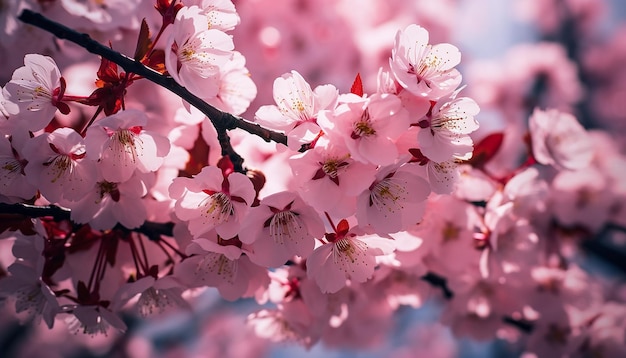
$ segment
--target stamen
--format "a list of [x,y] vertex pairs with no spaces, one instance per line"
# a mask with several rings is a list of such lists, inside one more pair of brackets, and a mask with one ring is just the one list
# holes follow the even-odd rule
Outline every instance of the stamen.
[[205,209],[202,214],[205,218],[209,218],[214,224],[218,224],[227,221],[230,215],[234,214],[234,208],[229,196],[222,192],[217,192],[212,194],[202,201],[199,205],[199,207],[203,205]]
[[282,211],[275,214],[271,219],[269,227],[270,235],[277,244],[284,244],[285,239],[293,239],[294,235],[302,230],[303,226],[300,220],[296,214],[290,211]]
[[392,178],[387,178],[375,184],[370,193],[370,205],[374,205],[379,210],[385,209],[394,214],[397,210],[401,210],[404,206],[401,204],[406,198],[407,193],[405,188],[401,185],[393,181]]

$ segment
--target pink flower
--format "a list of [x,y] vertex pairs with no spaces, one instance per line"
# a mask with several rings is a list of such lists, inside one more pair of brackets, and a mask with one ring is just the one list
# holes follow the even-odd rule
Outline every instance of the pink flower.
[[25,123],[27,128],[33,132],[43,129],[51,121],[55,114],[58,106],[62,106],[64,111],[69,109],[66,104],[60,102],[65,88],[65,83],[55,62],[52,58],[37,54],[29,54],[24,57],[24,66],[14,71],[12,78],[5,86],[3,92],[5,100],[4,105],[9,115],[15,116]]
[[127,327],[120,317],[115,313],[103,307],[95,305],[80,305],[72,308],[72,315],[66,318],[66,322],[70,331],[75,334],[81,333],[93,336],[100,334],[108,335],[110,330],[113,328],[120,332],[124,332]]
[[3,136],[0,139],[0,195],[9,198],[19,200],[31,198],[36,194],[37,188],[28,182],[24,174],[24,170],[26,162],[13,147],[12,143],[7,137]]
[[19,262],[16,262],[8,267],[9,276],[0,280],[0,296],[7,295],[15,297],[15,308],[17,313],[26,312],[28,319],[32,319],[39,320],[43,318],[49,328],[53,327],[55,315],[60,312],[60,307],[54,294],[48,285],[41,280],[41,272],[43,269],[43,262],[36,268],[30,267]]
[[98,230],[111,229],[118,223],[129,229],[136,228],[142,225],[147,218],[146,208],[141,198],[147,194],[148,183],[153,180],[152,175],[142,175],[136,174],[124,182],[110,182],[100,178],[88,193],[80,200],[73,202],[62,202],[63,206],[71,209],[71,220],[77,223],[89,223],[92,228]]
[[356,216],[361,226],[370,225],[376,233],[382,234],[393,233],[406,229],[420,221],[423,213],[426,199],[430,193],[430,185],[425,179],[401,167],[392,166],[379,169],[374,182],[358,197]]
[[469,135],[471,133],[478,129],[478,123],[473,117],[479,113],[479,108],[475,101],[468,97],[455,98],[457,93],[456,91],[447,98],[440,99],[432,110],[432,115],[427,119],[419,123],[422,128],[418,135],[418,139],[419,147],[423,155],[436,162],[442,162],[453,159],[459,159],[463,160],[471,158],[473,147],[473,142]]
[[[471,205],[452,196],[441,195],[430,200],[423,220],[410,234],[424,240],[424,244],[417,248],[417,250],[429,249],[427,265],[430,269],[443,275],[455,277],[462,273],[474,272],[478,275],[477,267],[480,251],[476,250],[474,235],[479,218],[475,208]],[[408,253],[412,256],[416,256],[415,251]]]
[[231,173],[225,176],[218,167],[209,166],[204,168],[192,178],[175,178],[169,189],[170,195],[176,202],[174,210],[177,217],[181,220],[188,222],[188,228],[192,235],[197,238],[213,229],[223,238],[230,239],[239,233],[241,223],[254,199],[255,193],[252,182],[244,175],[240,173]]
[[266,269],[252,263],[247,256],[242,254],[247,252],[247,248],[242,246],[238,239],[224,240],[212,230],[203,238],[194,240],[187,248],[186,253],[191,256],[183,261],[176,267],[175,276],[192,287],[207,286],[217,288],[223,298],[233,301],[240,298],[259,296],[269,284],[269,277]]
[[181,297],[184,287],[171,276],[167,276],[157,279],[151,276],[145,276],[136,281],[124,284],[117,292],[113,300],[113,305],[114,309],[121,309],[130,299],[139,294],[139,298],[136,303],[136,308],[140,316],[145,317],[155,314],[161,314],[174,307],[179,308],[187,308],[189,304]]
[[331,113],[320,114],[319,123],[324,132],[328,134],[332,141],[343,140],[350,152],[351,157],[360,162],[378,165],[388,165],[393,163],[399,154],[394,141],[405,131],[409,128],[409,113],[403,108],[399,98],[391,94],[375,94],[368,98],[363,98],[349,93],[341,99],[342,103]]
[[[502,191],[498,191],[491,197],[486,206],[485,221],[490,230],[496,234],[491,236],[492,240],[497,236],[497,231],[505,231],[517,222],[532,219],[535,214],[544,212],[546,207],[546,200],[549,195],[547,183],[539,177],[539,171],[535,168],[528,168],[517,174],[507,182]],[[493,242],[494,248],[498,246]]]
[[218,92],[214,98],[208,98],[207,102],[222,110],[236,115],[240,115],[247,110],[252,100],[256,97],[257,89],[249,74],[248,70],[245,66],[245,58],[241,53],[234,51],[232,60],[220,67]]
[[298,150],[302,144],[309,143],[316,139],[321,130],[317,124],[317,118],[319,111],[327,109],[333,109],[336,103],[338,95],[337,89],[331,85],[317,86],[313,92],[310,86],[296,70],[283,75],[274,81],[273,92],[276,105],[261,106],[254,116],[257,123],[272,129],[285,131],[288,138],[288,146],[294,150]]
[[610,191],[607,185],[607,178],[597,168],[590,167],[581,170],[573,171],[562,171],[554,177],[550,194],[550,208],[554,216],[560,224],[569,227],[582,226],[594,232],[598,232],[610,218],[611,212],[615,207],[615,192]]
[[346,220],[342,220],[338,226],[338,232],[326,235],[329,242],[316,248],[307,260],[307,275],[316,282],[322,291],[328,293],[334,293],[346,286],[346,281],[350,280],[355,283],[363,283],[373,276],[376,265],[376,256],[388,254],[393,251],[393,241],[373,235],[357,235],[355,229],[349,230]]
[[58,202],[62,198],[72,201],[80,200],[92,189],[96,182],[97,174],[95,162],[86,158],[85,145],[81,136],[71,128],[60,128],[51,133],[45,133],[30,140],[26,145],[23,151],[24,156],[28,163],[25,168],[26,179],[40,190],[49,202]]
[[415,24],[409,26],[403,31],[398,31],[395,40],[390,61],[391,70],[398,82],[406,89],[415,95],[436,99],[452,92],[461,83],[461,75],[454,67],[460,63],[461,55],[459,51],[455,46],[446,43],[434,45],[428,45],[429,35],[427,30]]
[[219,90],[219,83],[218,78],[220,68],[232,58],[233,42],[230,36],[217,29],[208,29],[208,19],[197,6],[182,7],[178,12],[171,33],[166,45],[165,65],[169,74],[180,84],[185,87],[191,92],[201,98],[211,98],[216,96]]
[[137,28],[139,24],[138,11],[141,0],[107,0],[105,4],[98,0],[60,0],[61,5],[72,17],[67,17],[68,21],[78,21],[78,26],[92,28],[105,32],[121,27],[126,28]]
[[255,333],[259,336],[270,340],[274,342],[296,342],[308,348],[313,346],[319,339],[320,326],[309,311],[309,307],[303,302],[299,300],[295,300],[288,303],[279,305],[277,309],[271,310],[265,309],[252,313],[246,318],[249,325],[253,326]]
[[567,169],[574,170],[581,169],[588,166],[594,154],[593,145],[591,140],[586,131],[573,115],[561,112],[553,109],[545,111],[536,108],[529,120],[529,127],[531,135],[533,155],[539,163],[547,165],[552,165],[560,169]]
[[240,18],[236,11],[234,4],[229,0],[189,0],[185,1],[185,6],[197,6],[201,9],[200,14],[206,16],[208,29],[215,29],[223,31],[229,31],[234,29],[240,22]]
[[169,141],[164,137],[146,130],[144,128],[148,121],[147,115],[138,110],[124,110],[95,122],[87,131],[85,140],[87,156],[93,160],[98,160],[98,166],[105,180],[111,182],[123,182],[128,180],[136,170],[141,173],[155,172],[162,165],[164,157],[168,154],[170,147]]
[[239,234],[240,241],[251,244],[251,250],[250,259],[257,264],[268,267],[276,267],[282,265],[295,255],[305,258],[313,251],[316,238],[321,238],[325,232],[324,224],[315,210],[306,204],[297,194],[290,192],[279,192],[262,199],[259,206],[254,207],[250,210],[247,218]]
[[303,153],[292,156],[289,161],[293,173],[294,183],[298,192],[306,202],[320,212],[326,211],[333,215],[348,217],[354,213],[356,202],[356,197],[372,183],[377,168],[371,164],[360,163],[352,159],[344,145],[329,145],[327,146],[317,146]]
[[459,167],[459,163],[455,160],[448,160],[440,163],[429,160],[426,164],[427,177],[431,185],[432,191],[438,194],[448,194],[452,193],[460,176]]

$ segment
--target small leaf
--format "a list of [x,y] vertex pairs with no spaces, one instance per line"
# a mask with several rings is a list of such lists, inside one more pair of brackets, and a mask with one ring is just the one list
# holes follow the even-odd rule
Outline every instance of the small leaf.
[[140,31],[138,38],[135,52],[134,59],[138,61],[142,60],[149,50],[151,46],[152,42],[150,39],[150,31],[147,23],[145,17],[142,21]]
[[495,156],[499,150],[503,142],[504,134],[501,132],[497,132],[487,136],[477,143],[474,149],[472,158],[467,161],[467,163],[475,167],[479,168],[483,166]]
[[149,58],[147,63],[145,63],[146,66],[151,68],[160,73],[163,74],[166,72],[165,63],[165,52],[160,49],[156,49],[158,50],[154,50]]
[[351,87],[350,92],[359,96],[363,96],[364,93],[362,81],[359,73],[357,73],[356,77]]

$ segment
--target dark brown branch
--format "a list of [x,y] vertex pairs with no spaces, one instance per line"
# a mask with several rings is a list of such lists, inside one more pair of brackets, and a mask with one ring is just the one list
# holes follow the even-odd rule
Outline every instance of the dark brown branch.
[[243,118],[220,110],[208,104],[177,83],[172,77],[163,75],[137,61],[107,47],[90,38],[87,34],[81,33],[51,20],[38,13],[24,9],[18,18],[25,23],[38,27],[53,34],[60,39],[66,39],[84,48],[91,53],[99,55],[119,65],[128,73],[134,73],[147,79],[171,91],[198,109],[210,119],[218,132],[239,128],[251,134],[256,135],[268,142],[272,141],[286,145],[287,139],[284,134],[266,129],[257,124],[247,121]]
[[21,215],[29,218],[52,217],[55,221],[70,220],[70,210],[53,205],[38,206],[19,203],[14,204],[0,203],[0,214],[8,214]]
[[[4,203],[0,203],[0,214],[20,215],[27,218],[34,218],[51,217],[56,221],[71,220],[71,211],[67,209],[54,205],[38,206],[20,203],[10,204]],[[173,229],[174,225],[172,222],[164,223],[160,223],[145,221],[140,227],[133,229],[125,229],[127,230],[145,234],[150,240],[158,241],[161,235],[166,236],[173,237]]]

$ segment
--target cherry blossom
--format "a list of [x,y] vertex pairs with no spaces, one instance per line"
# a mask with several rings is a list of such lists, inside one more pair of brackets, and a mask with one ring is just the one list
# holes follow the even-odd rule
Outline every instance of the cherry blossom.
[[135,171],[142,173],[154,172],[162,165],[163,159],[169,151],[170,145],[166,138],[145,129],[148,119],[145,114],[137,110],[129,109],[99,120],[87,130],[85,141],[87,157],[98,162],[98,166],[103,178],[110,182],[123,182],[129,179]]
[[336,141],[343,140],[350,152],[351,157],[360,162],[378,165],[388,165],[393,163],[398,155],[398,151],[394,142],[409,126],[409,118],[408,113],[402,106],[399,98],[391,94],[375,94],[368,98],[363,98],[350,94],[342,97],[338,106],[332,113],[326,113],[318,119],[323,131],[328,134],[331,139]]
[[61,101],[65,87],[65,83],[55,62],[52,58],[37,54],[29,54],[24,57],[24,66],[19,68],[14,72],[11,80],[4,86],[3,93],[5,100],[3,104],[11,117],[10,121],[18,120],[23,121],[29,130],[36,131],[43,129],[52,119],[58,107],[65,113],[69,112],[69,107]]
[[242,54],[234,50],[232,59],[220,67],[219,80],[219,90],[214,98],[209,98],[207,101],[222,110],[237,115],[241,114],[247,110],[252,100],[256,97],[257,89],[245,65],[245,59]]
[[76,1],[78,0],[61,0],[60,3],[64,10],[76,18],[82,20],[78,23],[84,27],[94,28],[103,31],[115,29],[121,26],[128,28],[135,28],[139,26],[139,16],[136,11],[141,1],[133,0],[129,1],[123,0],[108,0],[104,3],[98,0]]
[[248,217],[239,234],[240,241],[251,244],[251,250],[250,259],[257,264],[268,267],[276,267],[282,265],[295,255],[305,258],[313,251],[316,238],[321,238],[325,232],[324,225],[316,211],[305,203],[297,194],[289,192],[279,192],[266,197],[261,200],[259,206],[253,207],[249,212]]
[[90,191],[95,184],[97,175],[95,162],[86,158],[85,145],[81,136],[71,128],[60,128],[50,133],[46,133],[34,138],[27,143],[23,151],[24,157],[28,162],[24,170],[27,180],[39,189],[42,194],[51,202],[58,202],[62,198],[72,201],[80,200]]
[[19,262],[16,262],[7,268],[11,276],[0,281],[0,295],[7,295],[15,297],[15,309],[16,313],[26,312],[29,319],[39,320],[43,318],[48,327],[53,328],[55,316],[60,312],[60,307],[54,294],[48,285],[41,280],[41,272],[36,272],[43,270],[43,263],[37,268],[30,267]]
[[403,230],[420,221],[424,208],[426,199],[430,193],[430,185],[425,179],[406,170],[393,166],[379,169],[375,180],[368,189],[359,195],[356,216],[361,225],[369,225],[379,234],[392,233]]
[[334,293],[346,286],[347,279],[355,283],[363,283],[372,277],[376,266],[376,256],[384,255],[393,252],[393,244],[391,240],[372,235],[357,235],[359,228],[346,229],[347,222],[343,221],[338,226],[340,232],[327,235],[329,242],[316,248],[307,260],[307,275],[315,281],[323,292]]
[[459,163],[456,159],[440,162],[428,161],[426,164],[426,171],[429,183],[431,184],[432,191],[438,194],[448,194],[452,193],[460,176]]
[[341,216],[350,216],[356,209],[356,197],[370,185],[375,173],[376,167],[371,164],[361,163],[352,159],[346,147],[342,145],[332,145],[326,146],[317,146],[311,150],[290,157],[289,161],[294,177],[294,181],[298,192],[305,201],[319,211],[324,211]]
[[103,307],[95,305],[80,305],[72,308],[72,316],[67,316],[65,320],[69,330],[75,334],[81,333],[93,336],[100,335],[108,335],[110,331],[115,330],[118,332],[124,332],[128,326],[113,312]]
[[136,303],[136,309],[141,317],[145,317],[155,314],[161,314],[170,309],[179,308],[185,308],[189,305],[182,297],[183,286],[169,275],[158,280],[151,276],[146,276],[136,281],[126,284],[119,289],[114,298],[114,308],[119,309],[131,299],[139,293],[139,297]]
[[185,2],[185,6],[197,6],[201,9],[200,14],[206,16],[207,20],[207,29],[215,29],[223,31],[229,31],[234,29],[240,22],[240,18],[236,11],[234,4],[229,0],[190,0]]
[[184,86],[191,92],[202,98],[213,98],[219,93],[219,69],[232,58],[234,46],[231,37],[217,29],[207,27],[209,22],[208,18],[203,14],[201,9],[195,6],[181,8],[177,13],[173,29],[166,45],[165,64],[169,74],[180,84]]
[[187,221],[189,229],[193,236],[197,239],[214,228],[222,238],[229,239],[237,235],[241,227],[241,223],[254,199],[255,194],[252,182],[244,174],[232,172],[225,177],[220,169],[212,166],[202,168],[201,172],[191,178],[175,178],[169,189],[171,197],[176,200],[175,213],[180,220]]
[[242,297],[250,297],[261,296],[265,286],[270,283],[266,269],[252,263],[246,255],[241,255],[247,251],[237,239],[223,240],[213,231],[204,236],[209,238],[195,239],[187,248],[186,252],[192,256],[181,262],[175,274],[177,278],[193,287],[203,286],[216,287],[224,299],[235,300]]
[[479,108],[475,101],[466,97],[456,98],[457,91],[448,97],[440,99],[432,110],[432,115],[418,124],[423,128],[418,135],[418,139],[419,147],[423,155],[436,162],[442,162],[453,159],[465,160],[471,157],[473,146],[473,142],[469,134],[478,129],[478,122],[473,118],[479,113]]
[[90,191],[77,201],[62,202],[64,206],[72,209],[71,216],[72,220],[77,223],[89,223],[92,228],[98,230],[112,229],[118,222],[129,229],[140,227],[147,218],[146,208],[141,198],[147,194],[147,188],[153,179],[151,175],[142,175],[136,174],[124,182],[110,182],[100,177]]
[[553,165],[558,168],[571,169],[569,170],[581,169],[587,166],[593,157],[593,147],[590,139],[585,130],[571,114],[560,112],[554,109],[545,111],[536,108],[529,120],[529,126],[531,134],[533,155],[539,163],[547,165]]
[[418,96],[425,96],[432,99],[436,99],[452,92],[461,83],[461,75],[454,67],[460,63],[461,55],[458,49],[453,45],[445,43],[434,45],[429,45],[429,34],[427,30],[417,25],[410,25],[397,33],[390,63],[391,70],[398,82],[410,92]]
[[0,195],[7,197],[7,198],[26,199],[34,196],[36,192],[36,188],[26,180],[24,172],[26,161],[13,147],[13,142],[6,137],[1,137],[0,142]]
[[337,89],[331,85],[318,86],[313,91],[310,86],[297,71],[291,71],[274,80],[273,94],[276,105],[268,105],[260,107],[255,114],[255,121],[269,128],[285,131],[288,138],[288,147],[297,151],[301,145],[310,143],[318,137],[321,130],[317,122],[317,117],[320,111],[334,109],[338,95]]

